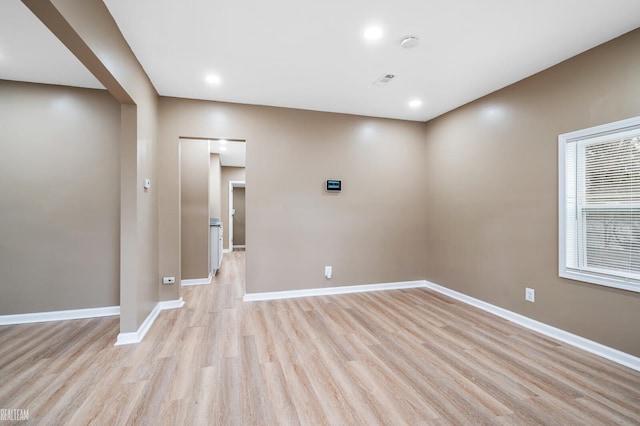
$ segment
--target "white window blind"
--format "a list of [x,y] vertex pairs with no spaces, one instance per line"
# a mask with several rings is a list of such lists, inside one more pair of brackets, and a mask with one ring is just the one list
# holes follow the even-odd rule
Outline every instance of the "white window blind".
[[560,176],[560,276],[640,292],[640,117],[567,134],[559,136]]

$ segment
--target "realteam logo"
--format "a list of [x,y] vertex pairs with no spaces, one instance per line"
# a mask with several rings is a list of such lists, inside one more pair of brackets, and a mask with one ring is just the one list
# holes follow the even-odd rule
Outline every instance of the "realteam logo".
[[11,422],[28,421],[30,417],[29,416],[29,409],[0,409],[0,422]]

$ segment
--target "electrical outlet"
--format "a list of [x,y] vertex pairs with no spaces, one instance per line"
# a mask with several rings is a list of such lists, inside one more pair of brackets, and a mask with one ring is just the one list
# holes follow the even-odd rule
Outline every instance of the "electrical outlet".
[[535,289],[531,288],[526,288],[525,291],[525,300],[531,302],[535,302]]
[[332,266],[325,266],[325,276],[328,280],[329,279],[332,277]]
[[174,284],[175,282],[175,277],[163,277],[163,284]]

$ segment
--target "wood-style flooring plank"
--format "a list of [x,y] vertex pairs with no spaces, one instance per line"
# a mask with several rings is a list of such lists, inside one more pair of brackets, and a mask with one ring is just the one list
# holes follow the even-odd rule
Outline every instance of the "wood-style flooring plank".
[[117,317],[0,327],[0,408],[29,409],[30,420],[24,424],[45,425],[465,425],[469,424],[508,425],[640,425],[640,373],[521,327],[425,288],[257,302],[244,302],[244,251],[224,255],[222,267],[209,285],[183,287],[184,308],[161,312],[142,344],[113,347],[119,329]]

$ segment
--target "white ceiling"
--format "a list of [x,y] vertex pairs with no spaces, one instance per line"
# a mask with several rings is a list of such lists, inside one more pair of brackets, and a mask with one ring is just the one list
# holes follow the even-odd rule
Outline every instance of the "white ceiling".
[[220,165],[223,167],[246,167],[247,163],[247,145],[245,141],[220,139],[204,139],[180,138],[181,141],[188,141],[209,144],[209,152],[212,154],[218,154],[220,157]]
[[185,138],[181,138],[181,141],[186,141],[192,143],[209,143],[209,152],[219,154],[221,166],[230,167],[246,167],[246,143],[243,141],[219,139],[208,140]]
[[[106,4],[159,93],[168,96],[258,104],[425,121],[537,72],[640,26],[640,0],[385,0],[314,1],[306,0],[183,0],[104,0]],[[102,87],[27,10],[18,0],[3,0],[0,5],[0,78],[91,87]],[[373,24],[382,27],[383,37],[374,43],[363,38],[364,29]],[[400,42],[405,35],[417,35],[421,43],[414,49],[401,49]],[[372,87],[372,82],[386,72],[397,76],[385,87]],[[213,72],[223,80],[218,86],[207,83],[204,78]],[[421,99],[424,105],[413,110],[407,105],[411,99]]]
[[246,167],[246,143],[243,141],[229,141],[222,139],[217,140],[210,140],[209,145],[210,153],[219,153],[221,166],[230,167]]
[[[426,120],[503,87],[640,26],[640,0],[632,0],[333,0],[187,0],[104,0],[107,6],[160,94],[172,96],[280,106],[414,120]],[[380,25],[385,35],[376,43],[367,42],[361,35],[370,24]],[[419,35],[420,43],[415,49],[402,49],[399,44],[405,35]],[[372,82],[384,73],[392,73],[398,76],[384,88],[372,87]],[[213,87],[204,82],[208,73],[218,73],[223,83]],[[412,98],[422,98],[423,107],[413,111],[407,104]]]
[[0,79],[83,87],[94,88],[105,88],[67,48],[57,39],[20,0],[1,0],[0,5]]

